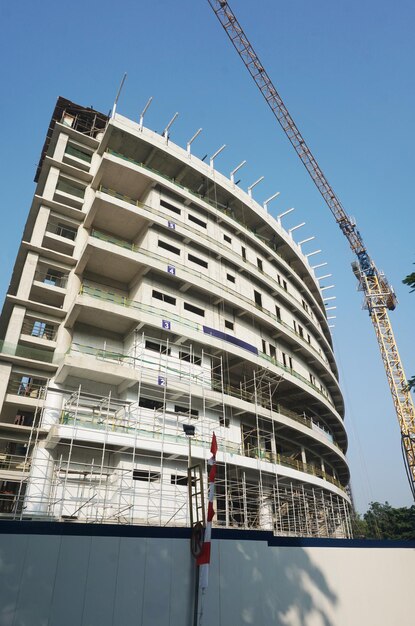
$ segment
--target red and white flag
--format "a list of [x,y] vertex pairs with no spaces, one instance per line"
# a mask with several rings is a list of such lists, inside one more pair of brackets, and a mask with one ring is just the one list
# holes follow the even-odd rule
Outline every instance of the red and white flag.
[[215,433],[213,431],[211,446],[210,450],[212,455],[208,462],[208,504],[207,521],[202,549],[200,554],[197,559],[197,565],[200,566],[200,588],[204,591],[208,585],[208,577],[210,560],[211,544],[211,536],[212,522],[215,512],[213,506],[215,491],[215,482],[217,466],[216,465],[216,455],[218,447]]

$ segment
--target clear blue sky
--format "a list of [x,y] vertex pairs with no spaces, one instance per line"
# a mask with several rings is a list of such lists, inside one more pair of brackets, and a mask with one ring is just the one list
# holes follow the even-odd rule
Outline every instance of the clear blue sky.
[[[146,125],[161,132],[176,110],[181,114],[172,129],[172,140],[183,145],[200,126],[204,128],[193,149],[201,158],[226,143],[228,147],[216,161],[217,168],[227,174],[244,158],[249,162],[241,172],[241,187],[245,188],[263,174],[266,180],[254,192],[260,202],[277,190],[282,194],[273,205],[276,212],[294,206],[297,210],[286,221],[287,228],[306,220],[297,239],[316,234],[316,242],[307,245],[321,248],[336,286],[337,316],[334,338],[347,410],[353,490],[358,510],[364,512],[370,500],[388,501],[398,507],[412,504],[401,457],[399,432],[372,326],[367,313],[361,310],[361,298],[349,266],[353,258],[330,213],[251,80],[205,0],[155,0],[151,2],[94,0],[64,4],[47,0],[0,3],[1,100],[0,117],[2,143],[2,227],[0,231],[0,300],[4,297],[34,188],[33,178],[50,117],[58,94],[108,113],[124,71],[129,73],[118,111],[136,120],[149,95],[155,99],[146,117]],[[415,5],[408,0],[393,4],[384,0],[315,1],[233,0],[231,4],[289,109],[348,213],[355,216],[371,255],[395,287],[401,304],[391,317],[407,375],[415,374],[414,331],[415,295],[400,283],[415,262],[414,227],[414,142],[415,118],[414,59],[415,41],[413,35]]]

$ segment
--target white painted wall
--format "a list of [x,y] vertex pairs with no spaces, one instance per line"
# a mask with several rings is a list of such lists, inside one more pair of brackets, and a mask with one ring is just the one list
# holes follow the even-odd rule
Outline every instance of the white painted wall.
[[[34,534],[12,534],[9,529],[8,534],[0,534],[0,626],[24,625],[76,626],[192,626],[192,612],[194,563],[190,554],[188,539],[154,538],[141,536],[70,536]],[[267,542],[271,535],[263,532],[263,541],[257,533],[255,539],[213,540],[209,586],[202,600],[203,616],[202,625],[229,626],[362,626],[413,626],[411,605],[415,551],[413,543],[406,548],[269,546]],[[101,526],[97,529],[105,534],[109,527]],[[142,534],[143,529],[135,528],[137,535]]]

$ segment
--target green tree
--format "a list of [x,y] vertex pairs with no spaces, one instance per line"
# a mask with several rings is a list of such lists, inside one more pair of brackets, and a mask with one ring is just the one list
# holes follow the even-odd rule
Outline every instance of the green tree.
[[411,288],[411,293],[415,291],[415,272],[410,273],[412,274],[408,274],[402,282]]
[[367,524],[365,520],[354,510],[351,517],[351,523],[353,535],[353,539],[363,539],[367,538]]
[[366,523],[366,537],[376,539],[411,540],[415,540],[415,505],[410,507],[394,508],[386,501],[384,505],[378,502],[371,502],[368,510],[364,515],[364,520]]

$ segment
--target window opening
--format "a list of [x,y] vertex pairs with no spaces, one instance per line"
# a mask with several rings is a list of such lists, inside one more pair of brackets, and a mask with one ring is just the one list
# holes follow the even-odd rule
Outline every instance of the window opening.
[[154,298],[170,304],[175,305],[176,303],[176,298],[173,297],[167,294],[160,292],[156,290],[152,290],[152,297]]
[[204,228],[207,228],[207,223],[193,215],[189,213],[188,215],[188,219],[191,221]]
[[154,472],[147,470],[133,470],[133,480],[141,481],[146,482],[155,482],[160,480],[160,473],[158,472]]
[[208,263],[202,259],[199,258],[189,253],[188,256],[188,260],[201,266],[205,268],[208,268]]
[[160,353],[170,355],[171,351],[171,349],[164,345],[153,341],[147,340],[145,342],[145,349],[146,349]]
[[190,412],[187,407],[183,407],[178,405],[175,405],[174,409],[176,413],[184,414],[185,415],[189,415],[193,418],[198,418],[199,416],[199,411],[195,409],[190,409]]
[[256,306],[257,306],[262,308],[262,297],[261,293],[255,290],[254,291],[254,298]]
[[156,400],[148,398],[141,396],[139,400],[139,406],[143,408],[154,410],[156,410],[164,408],[164,403],[161,401]]
[[179,358],[182,360],[193,363],[200,366],[202,364],[202,360],[200,356],[194,355],[195,354],[192,355],[188,352],[180,351],[179,354]]
[[181,215],[181,210],[173,205],[172,205],[164,200],[160,200],[160,205],[165,208],[179,215]]
[[184,309],[189,311],[202,317],[206,316],[205,315],[205,311],[202,309],[196,306],[186,302],[184,302]]
[[159,239],[158,242],[158,247],[160,247],[169,251],[175,254],[180,255],[181,252],[180,249],[164,241]]

